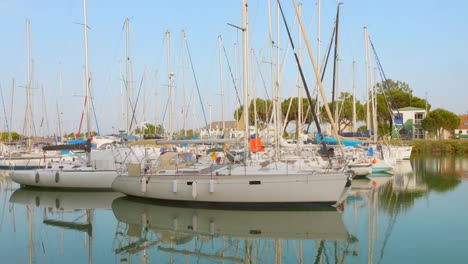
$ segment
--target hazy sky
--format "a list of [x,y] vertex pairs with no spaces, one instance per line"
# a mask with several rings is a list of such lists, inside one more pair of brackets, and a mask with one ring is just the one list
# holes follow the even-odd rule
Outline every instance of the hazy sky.
[[[168,115],[166,110],[168,85],[167,56],[165,32],[170,31],[170,71],[174,73],[174,129],[183,127],[183,70],[181,40],[181,31],[184,30],[192,59],[193,71],[185,49],[185,79],[186,101],[190,102],[187,128],[199,127],[204,123],[193,75],[195,73],[208,120],[217,121],[221,119],[221,100],[218,34],[222,35],[223,43],[234,75],[241,70],[241,33],[226,23],[241,25],[241,0],[160,1],[87,0],[89,52],[89,67],[92,77],[95,112],[101,133],[112,133],[125,126],[122,114],[123,84],[119,71],[125,76],[125,32],[123,25],[126,17],[130,17],[130,56],[133,67],[133,84],[135,97],[139,94],[136,122],[162,120],[165,112],[165,126],[168,127]],[[408,83],[418,97],[427,97],[433,109],[441,107],[459,114],[468,112],[468,64],[467,1],[420,1],[390,0],[384,1],[358,0],[350,1],[342,0],[340,23],[340,39],[339,90],[351,92],[352,76],[352,62],[356,60],[357,96],[361,101],[365,98],[365,56],[363,27],[367,26],[387,77]],[[33,98],[34,118],[38,135],[57,132],[58,117],[57,110],[62,108],[65,132],[77,132],[83,107],[84,96],[83,79],[84,52],[83,39],[83,4],[81,0],[67,1],[0,0],[1,45],[0,54],[0,82],[3,94],[1,117],[3,125],[6,111],[8,116],[13,102],[12,130],[22,132],[24,119],[27,72],[26,19],[31,21],[31,58],[33,62]],[[249,5],[249,42],[256,59],[251,65],[254,69],[250,79],[255,84],[257,96],[265,98],[267,93],[271,96],[268,30],[267,0],[250,0]],[[282,100],[290,96],[297,96],[296,80],[297,76],[293,55],[281,21],[279,46],[281,59],[284,63],[282,75]],[[225,91],[225,120],[233,120],[233,109],[239,106],[224,52],[222,53],[223,86]],[[317,1],[304,1],[301,9],[315,57],[317,50]],[[335,19],[337,1],[322,1],[321,48],[323,56]],[[294,34],[295,46],[299,46],[293,5],[291,1],[281,1]],[[309,86],[313,88],[315,80],[306,51],[303,49],[303,59]],[[324,82],[327,94],[331,99],[331,65]],[[276,41],[276,1],[272,0],[273,36]],[[59,64],[62,69],[63,89],[59,84]],[[144,64],[147,70],[146,83],[143,78]],[[239,46],[237,60],[235,46],[237,41]],[[147,105],[145,118],[143,105]],[[11,90],[14,77],[15,89]]]

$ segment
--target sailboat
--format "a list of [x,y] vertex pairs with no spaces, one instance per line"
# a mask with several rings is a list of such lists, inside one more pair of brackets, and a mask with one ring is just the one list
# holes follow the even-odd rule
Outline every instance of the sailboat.
[[[249,121],[248,111],[243,111],[244,125],[244,165],[235,164],[217,167],[212,164],[198,164],[191,153],[177,153],[170,157],[167,156],[167,161],[164,165],[161,158],[169,153],[162,155],[160,159],[154,163],[150,163],[148,167],[141,171],[139,166],[131,166],[117,177],[112,184],[112,189],[133,196],[190,203],[200,203],[216,205],[222,204],[241,205],[288,205],[292,204],[321,205],[334,205],[341,202],[349,186],[352,175],[341,171],[331,172],[310,172],[292,169],[287,166],[276,167],[274,162],[249,165],[248,159],[249,147]],[[242,0],[243,34],[244,105],[249,105],[248,91],[247,38],[248,31],[247,14],[247,0]]]
[[[132,149],[127,147],[114,144],[108,148],[102,149],[91,150],[90,117],[90,103],[88,102],[86,106],[88,134],[88,138],[86,145],[60,146],[51,146],[47,150],[66,149],[77,149],[85,150],[86,154],[86,158],[76,157],[78,158],[70,161],[61,161],[49,162],[39,169],[22,171],[14,171],[9,174],[12,180],[24,186],[48,187],[53,188],[103,189],[110,189],[112,183],[117,175],[118,164],[125,162],[129,163],[138,159]],[[85,67],[86,85],[86,96],[89,100],[90,96],[89,87],[88,56],[86,10],[86,0],[83,1],[84,25]]]
[[[27,70],[26,97],[25,130],[27,140],[17,141],[0,142],[0,170],[28,170],[43,167],[47,162],[69,158],[62,155],[58,152],[49,152],[44,154],[40,148],[39,144],[34,144],[31,142],[33,126],[32,110],[31,105],[32,105],[31,68],[30,45],[30,22],[28,18],[26,21]],[[8,121],[7,124],[7,131],[8,127]]]

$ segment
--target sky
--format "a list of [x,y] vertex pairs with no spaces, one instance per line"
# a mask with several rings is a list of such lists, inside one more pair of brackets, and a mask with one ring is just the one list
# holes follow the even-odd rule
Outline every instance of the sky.
[[[184,127],[183,112],[187,113],[187,129],[204,126],[203,104],[207,122],[221,120],[223,111],[225,120],[233,120],[233,112],[238,106],[232,75],[238,83],[237,87],[242,101],[241,32],[228,24],[242,26],[241,1],[231,0],[167,1],[87,0],[88,58],[94,108],[92,130],[99,130],[103,134],[115,133],[126,126],[124,82],[126,74],[126,36],[124,21],[129,18],[129,49],[132,75],[129,79],[133,92],[133,101],[139,100],[135,116],[137,125],[143,122],[159,123],[169,128],[168,91],[170,86],[174,96],[173,127],[176,131]],[[365,100],[365,49],[363,27],[367,27],[387,78],[408,83],[415,96],[427,98],[433,109],[444,108],[457,114],[468,113],[468,53],[465,49],[468,45],[467,20],[464,10],[468,9],[468,2],[461,0],[448,1],[362,0],[341,0],[340,18],[338,91],[352,92],[352,61],[356,62],[356,75],[357,99]],[[32,75],[33,113],[36,135],[50,135],[58,132],[59,120],[63,119],[63,132],[78,132],[84,101],[84,55],[83,4],[81,0],[66,1],[0,0],[0,15],[2,42],[0,52],[0,83],[2,92],[1,129],[5,131],[7,121],[11,131],[23,132],[26,106],[27,59],[26,20],[30,20],[30,47]],[[271,97],[270,67],[276,59],[270,57],[268,22],[268,0],[249,0],[249,14],[250,94],[262,98]],[[284,26],[281,20],[279,44],[277,40],[276,1],[271,0],[273,38],[281,56],[281,100],[298,95],[297,82],[297,70]],[[309,86],[314,87],[315,78],[303,39],[299,45],[298,28],[292,1],[281,1],[298,53],[301,57]],[[327,47],[335,19],[337,1],[321,0],[321,56]],[[317,1],[302,1],[302,14],[313,52],[317,57]],[[331,71],[327,70],[324,85],[329,101],[331,97]],[[187,48],[182,48],[182,31],[185,31]],[[222,37],[221,68],[218,38]],[[165,32],[170,32],[169,50]],[[221,88],[224,89],[225,101],[221,100]],[[169,53],[170,70],[166,67]],[[171,83],[167,78],[172,72]]]

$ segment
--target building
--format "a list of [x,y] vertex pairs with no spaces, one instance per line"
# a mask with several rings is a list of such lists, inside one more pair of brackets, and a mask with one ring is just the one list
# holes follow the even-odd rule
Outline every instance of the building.
[[398,111],[394,110],[392,111],[395,117],[395,121],[393,125],[392,132],[392,138],[398,138],[398,133],[409,139],[426,139],[426,133],[421,126],[421,122],[425,117],[427,113],[425,109],[413,107],[405,107],[398,110]]
[[466,139],[468,139],[468,114],[464,114],[466,115],[460,115],[460,125],[456,130],[455,128],[454,134],[455,138]]
[[[215,121],[217,122],[212,122],[209,126],[209,132],[207,128],[202,128],[200,131],[200,137],[203,138],[208,138],[210,134],[213,137],[217,138],[222,137],[220,136],[224,134],[227,138],[234,138],[239,137],[239,133],[240,133],[237,128],[239,122],[235,121],[226,121],[224,122],[225,132],[223,132],[223,122],[221,121]],[[242,134],[243,136],[243,132],[242,130]]]

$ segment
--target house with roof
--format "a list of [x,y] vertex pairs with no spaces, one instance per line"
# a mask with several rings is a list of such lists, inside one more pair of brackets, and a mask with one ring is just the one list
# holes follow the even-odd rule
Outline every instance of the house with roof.
[[392,138],[404,137],[410,139],[426,139],[426,134],[425,130],[421,127],[421,122],[425,117],[427,113],[425,109],[414,107],[405,107],[397,110],[392,110],[394,117],[395,121],[392,128]]
[[460,125],[454,132],[454,136],[455,138],[464,139],[468,139],[468,114],[464,114],[466,115],[460,115]]

